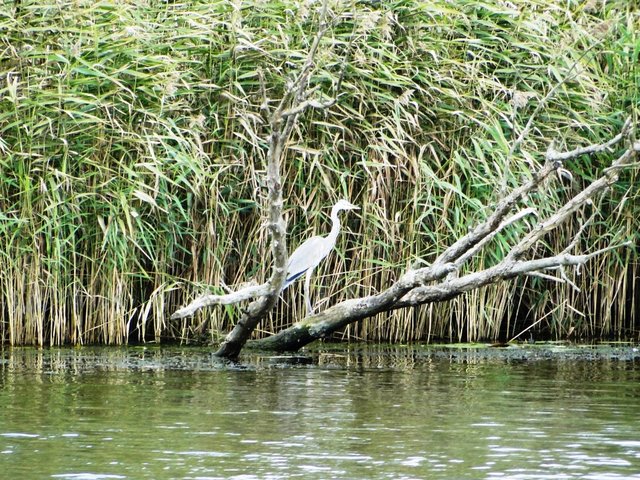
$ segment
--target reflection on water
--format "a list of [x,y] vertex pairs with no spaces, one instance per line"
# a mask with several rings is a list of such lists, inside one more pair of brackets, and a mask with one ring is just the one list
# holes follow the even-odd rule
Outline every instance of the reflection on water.
[[594,354],[591,361],[545,350],[510,350],[506,352],[443,349],[369,348],[315,352],[309,357],[248,357],[244,366],[222,365],[201,349],[126,349],[35,350],[27,349],[4,350],[0,366],[0,478],[117,479],[330,479],[483,479],[640,479],[640,377],[637,354],[631,349],[615,356]]

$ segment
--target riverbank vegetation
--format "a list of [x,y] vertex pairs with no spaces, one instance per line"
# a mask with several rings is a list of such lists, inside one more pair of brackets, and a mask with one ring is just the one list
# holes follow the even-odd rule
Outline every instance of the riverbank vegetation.
[[[318,21],[315,3],[199,1],[170,3],[111,1],[24,1],[1,12],[0,110],[0,336],[11,344],[122,343],[131,340],[198,339],[226,331],[240,313],[233,306],[170,322],[169,314],[196,294],[268,275],[268,235],[263,227],[264,165],[268,127],[259,117],[265,89],[272,99],[281,95],[289,77],[304,59]],[[283,173],[290,251],[310,234],[328,232],[327,208],[342,196],[361,206],[359,218],[350,219],[336,251],[319,267],[313,296],[331,301],[378,292],[415,262],[429,262],[486,215],[499,192],[509,191],[538,164],[551,139],[571,148],[582,142],[601,143],[616,135],[626,117],[636,115],[640,92],[640,6],[624,1],[446,2],[394,1],[331,4],[336,23],[323,40],[316,83],[328,96],[341,78],[339,100],[330,109],[306,114],[297,125]],[[510,339],[533,324],[529,333],[551,337],[639,337],[634,311],[639,297],[639,267],[634,249],[614,250],[587,265],[571,286],[531,277],[476,290],[446,303],[371,317],[345,329],[345,338],[388,341]],[[561,252],[582,228],[581,249],[592,251],[636,237],[640,227],[637,174],[631,169],[596,207],[553,233],[539,253]],[[553,182],[537,194],[549,212],[593,179],[613,157],[603,154],[571,162],[572,183]],[[304,301],[297,288],[290,288],[262,332],[275,332],[304,315]],[[562,81],[561,88],[537,115],[536,128],[514,156],[509,149],[543,98]],[[511,241],[504,235],[469,264],[468,269],[479,269],[505,256]]]

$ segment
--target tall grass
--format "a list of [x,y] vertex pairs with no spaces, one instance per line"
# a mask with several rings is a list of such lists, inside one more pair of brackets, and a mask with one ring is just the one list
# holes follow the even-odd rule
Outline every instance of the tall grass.
[[[166,2],[112,0],[21,1],[0,11],[0,337],[11,344],[109,343],[214,338],[237,318],[237,307],[213,309],[173,324],[167,316],[196,293],[265,277],[268,239],[262,226],[263,178],[267,128],[260,116],[262,77],[270,98],[279,98],[289,75],[303,59],[318,20],[315,2],[214,1]],[[381,290],[415,261],[428,262],[486,213],[500,191],[514,187],[541,160],[551,138],[566,146],[609,138],[639,101],[640,9],[625,0],[575,2],[427,1],[391,0],[374,3],[332,2],[335,26],[324,40],[314,84],[329,96],[346,61],[347,65],[339,101],[329,112],[310,112],[301,121],[287,159],[285,192],[291,248],[311,234],[328,232],[328,208],[340,196],[362,205],[359,217],[349,216],[337,249],[315,275],[313,297],[321,304]],[[510,338],[537,321],[534,331],[553,336],[639,336],[633,315],[638,297],[638,264],[634,253],[621,251],[598,259],[573,280],[581,291],[531,278],[478,290],[448,303],[372,317],[346,329],[345,336],[367,340],[481,339]],[[622,238],[637,237],[639,212],[636,174],[626,173],[611,195],[582,216],[590,221],[579,248],[594,249]],[[606,154],[574,164],[575,185],[548,184],[531,202],[541,200],[543,215],[591,178],[609,161]],[[276,331],[305,313],[301,291],[291,287],[262,331]],[[511,156],[508,149],[545,93],[569,76],[545,108],[519,152]],[[467,268],[491,265],[505,254],[515,237],[505,233]],[[562,251],[581,226],[577,220],[550,238],[540,250]]]

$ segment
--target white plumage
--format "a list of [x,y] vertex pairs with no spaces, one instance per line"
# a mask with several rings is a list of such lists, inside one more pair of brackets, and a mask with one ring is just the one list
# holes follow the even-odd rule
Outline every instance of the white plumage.
[[283,286],[283,290],[304,274],[306,274],[305,285],[305,296],[308,314],[313,313],[309,292],[310,280],[313,270],[330,252],[334,248],[340,229],[340,224],[338,213],[342,210],[354,210],[360,208],[343,199],[337,202],[333,207],[331,213],[332,227],[330,233],[326,236],[315,236],[311,237],[304,242],[293,252],[289,258],[286,281]]

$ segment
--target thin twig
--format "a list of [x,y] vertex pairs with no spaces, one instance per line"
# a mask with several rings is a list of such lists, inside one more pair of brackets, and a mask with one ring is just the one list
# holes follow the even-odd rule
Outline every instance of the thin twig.
[[533,272],[527,272],[525,275],[527,276],[539,278],[546,280],[555,282],[560,283],[564,283],[564,281],[556,276],[543,273],[541,272],[535,271]]
[[520,337],[520,336],[528,331],[533,328],[544,320],[549,316],[553,314],[556,310],[560,308],[560,305],[557,305],[556,307],[543,316],[516,335],[510,339],[509,339],[507,343],[510,343],[514,341]]
[[568,253],[576,246],[580,239],[583,233],[595,217],[595,213],[594,211],[585,222],[583,222],[578,231],[574,236],[572,240],[562,252],[563,253]]
[[610,148],[619,142],[628,135],[632,123],[631,116],[625,122],[620,133],[608,141],[600,144],[596,144],[578,148],[567,152],[557,152],[553,147],[553,143],[550,144],[545,156],[547,161],[554,162],[559,162],[563,163],[570,159],[583,155],[601,152]]

